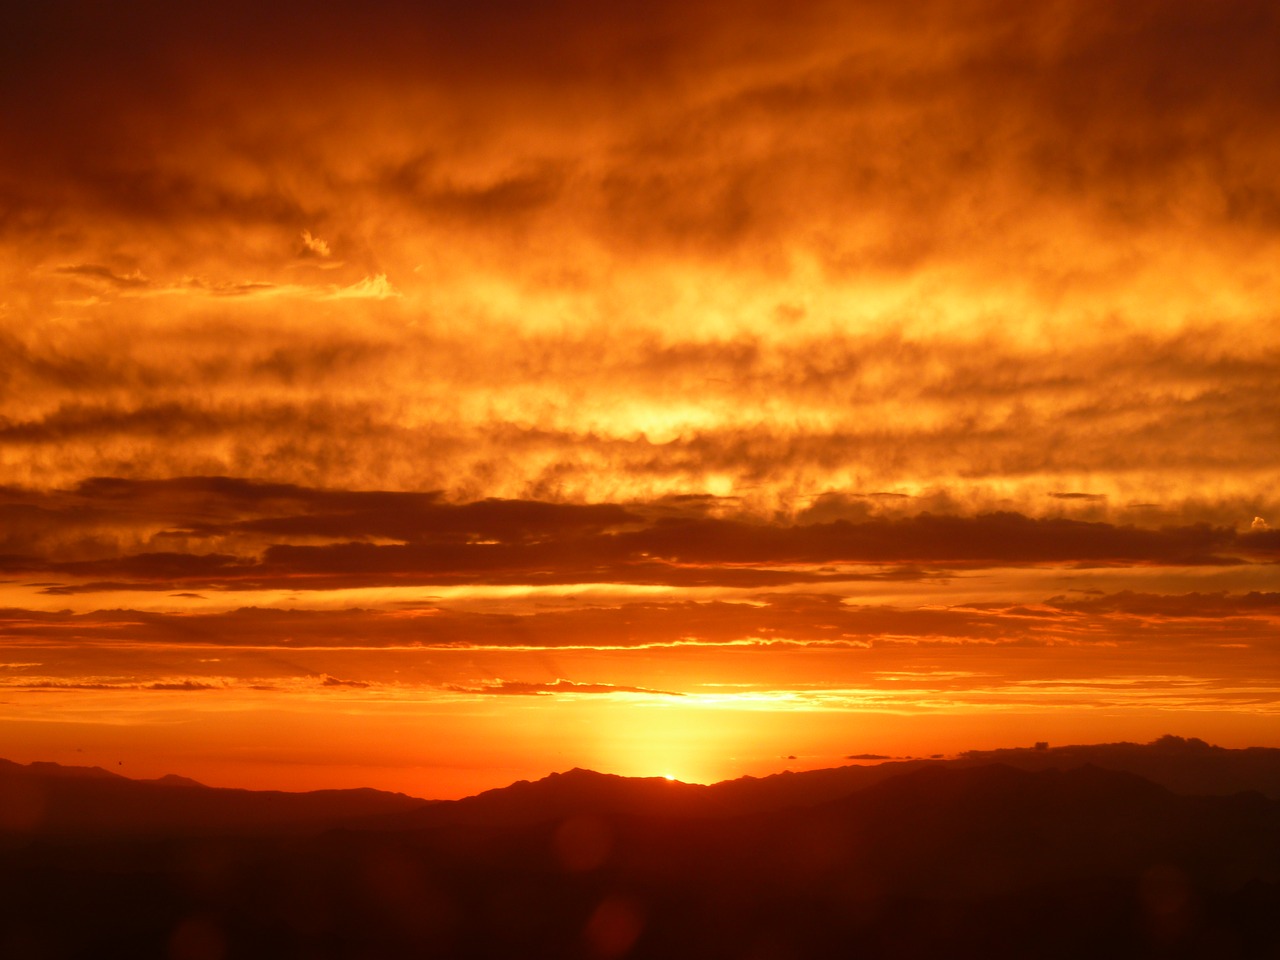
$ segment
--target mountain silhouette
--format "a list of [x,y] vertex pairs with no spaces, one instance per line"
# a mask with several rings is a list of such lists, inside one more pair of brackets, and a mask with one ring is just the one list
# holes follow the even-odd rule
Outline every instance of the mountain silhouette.
[[1211,745],[1200,739],[1166,735],[1149,744],[1119,743],[1054,747],[969,751],[955,763],[983,765],[998,762],[1028,770],[1065,769],[1088,765],[1134,773],[1179,793],[1202,795],[1225,795],[1252,790],[1280,800],[1280,749],[1255,747],[1242,749],[1228,749]]
[[[1177,792],[1133,772],[1074,762],[1085,748],[1063,753],[1072,762],[1033,770],[976,758],[798,773],[705,786],[572,770],[456,801],[430,802],[372,790],[300,794],[223,790],[167,780],[133,782],[103,770],[0,764],[0,791],[12,808],[13,785],[37,783],[44,792],[42,820],[6,832],[0,845],[0,957],[437,957],[701,958],[875,958],[1276,957],[1280,946],[1280,802],[1255,789],[1229,795]],[[1193,745],[1156,742],[1151,751],[1203,753],[1220,766],[1236,760]],[[1133,766],[1134,750],[1100,750]]]
[[361,817],[420,807],[428,801],[366,788],[295,793],[207,787],[183,776],[168,775],[154,780],[133,780],[97,767],[77,767],[41,762],[25,765],[0,760],[0,833],[92,838],[239,835],[318,832]]

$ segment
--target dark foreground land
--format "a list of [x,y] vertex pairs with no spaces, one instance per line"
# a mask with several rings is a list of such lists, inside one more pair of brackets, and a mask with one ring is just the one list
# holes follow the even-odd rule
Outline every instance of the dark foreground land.
[[1280,750],[1229,751],[1167,737],[1153,744],[1003,752],[944,763],[885,764],[698,786],[572,771],[455,802],[432,803],[371,790],[294,795],[211,789],[178,778],[140,783],[90,769],[0,764],[0,958],[281,958],[393,957],[716,958],[1083,958],[1280,957]]

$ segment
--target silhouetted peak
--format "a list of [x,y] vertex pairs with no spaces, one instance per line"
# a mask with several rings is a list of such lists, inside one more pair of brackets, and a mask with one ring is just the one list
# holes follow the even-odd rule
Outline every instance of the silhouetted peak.
[[568,781],[585,782],[609,779],[618,780],[623,778],[610,774],[606,774],[580,767],[575,767],[565,771],[552,773],[542,779],[546,781]]
[[297,792],[263,791],[209,787],[189,778],[171,774],[156,779],[136,780],[96,767],[70,767],[45,761],[25,765],[0,761],[0,833],[109,838],[154,836],[277,835],[315,833],[375,816],[414,809],[428,802],[370,789]]
[[658,776],[639,777],[600,772],[585,768],[576,767],[560,772],[553,772],[535,783],[553,782],[564,784],[574,783],[579,784],[605,783],[620,786],[628,784],[646,784],[681,782]]
[[193,779],[174,774],[168,774],[152,780],[138,782],[151,783],[162,786],[185,787],[192,787],[203,788],[205,785]]
[[1156,783],[1176,793],[1191,795],[1224,795],[1252,789],[1274,799],[1280,799],[1280,748],[1229,749],[1209,744],[1203,740],[1169,734],[1148,743],[1118,742],[1090,745],[1070,745],[1036,749],[1027,747],[965,752],[955,764],[969,766],[994,763],[1005,763],[1025,770],[1070,769],[1090,764],[1109,770],[1124,770]]
[[668,780],[663,777],[636,778],[603,773],[581,768],[553,773],[535,781],[523,780],[456,801],[444,801],[414,819],[420,824],[450,822],[486,824],[527,824],[556,821],[565,817],[586,814],[598,816],[624,815],[665,817],[695,815],[706,805],[708,787]]
[[119,774],[99,767],[72,766],[46,761],[36,761],[26,765],[5,760],[0,762],[0,772],[21,774],[49,778],[75,778],[127,780]]
[[1198,738],[1185,738],[1167,733],[1151,743],[1151,747],[1156,748],[1164,752],[1191,753],[1203,753],[1223,749],[1212,745]]

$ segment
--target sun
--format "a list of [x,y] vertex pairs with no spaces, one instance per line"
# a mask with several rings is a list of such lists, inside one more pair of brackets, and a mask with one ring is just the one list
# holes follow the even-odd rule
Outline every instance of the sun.
[[677,779],[675,775],[668,773],[663,775],[663,779],[670,781],[674,781]]

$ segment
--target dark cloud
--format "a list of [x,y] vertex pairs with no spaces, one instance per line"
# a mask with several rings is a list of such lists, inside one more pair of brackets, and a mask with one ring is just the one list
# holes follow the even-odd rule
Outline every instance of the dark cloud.
[[[941,254],[965,229],[960,211],[976,201],[1004,212],[1022,201],[1066,200],[1118,225],[1150,220],[1274,225],[1280,217],[1276,188],[1253,159],[1274,155],[1277,141],[1266,121],[1280,101],[1280,74],[1265,38],[1278,28],[1275,8],[1260,0],[1213,6],[1186,0],[1118,9],[1098,0],[1063,10],[995,0],[959,8],[940,1],[915,5],[910,18],[884,4],[790,6],[770,1],[730,6],[720,2],[588,5],[577,2],[467,4],[378,2],[322,12],[290,2],[262,9],[243,4],[133,5],[106,17],[99,5],[85,0],[28,7],[5,32],[0,100],[12,129],[6,164],[40,186],[59,176],[80,201],[136,218],[298,225],[331,215],[332,198],[268,188],[259,177],[199,176],[149,157],[139,128],[193,137],[247,112],[222,139],[259,166],[292,141],[306,163],[320,149],[315,128],[353,133],[370,100],[390,100],[397,127],[446,122],[453,136],[491,146],[517,117],[549,132],[569,132],[576,124],[609,131],[609,162],[601,172],[576,170],[567,204],[613,244],[720,252],[781,231],[798,231],[795,194],[827,198],[826,230],[848,217],[872,224],[865,205],[892,212],[935,211],[934,219],[900,218],[867,249],[838,245],[829,260],[903,268]],[[422,203],[428,216],[458,214],[480,222],[544,206],[560,197],[556,178],[535,172],[500,173],[479,185],[455,184],[433,172],[432,155],[415,143],[408,157],[374,167],[367,180]],[[28,219],[54,215],[51,186],[12,199]],[[528,151],[535,157],[556,150],[544,136]],[[259,121],[276,110],[277,131]]]
[[[341,539],[386,538],[404,541],[494,536],[509,540],[580,530],[605,529],[636,521],[640,518],[615,504],[585,505],[491,498],[469,503],[447,503],[438,492],[417,493],[312,489],[289,484],[260,483],[231,477],[193,477],[168,480],[127,480],[97,477],[79,484],[73,493],[89,502],[105,501],[117,508],[124,503],[138,504],[140,510],[152,515],[166,508],[170,519],[206,536],[238,531],[270,535]],[[275,514],[223,523],[210,522],[210,517],[241,512]]]
[[321,683],[323,687],[337,687],[366,688],[372,685],[368,682],[348,679],[341,679],[333,676],[325,675]]
[[530,682],[503,680],[472,687],[453,685],[448,688],[456,692],[492,695],[542,696],[567,693],[572,694],[609,694],[626,693],[668,696],[683,696],[682,693],[606,683],[580,683],[562,679],[558,679],[550,682]]
[[[104,610],[84,614],[0,610],[0,627],[12,646],[79,643],[90,649],[110,650],[112,644],[153,644],[158,646],[291,649],[321,648],[413,649],[478,647],[552,649],[570,647],[636,648],[650,646],[753,644],[841,649],[904,645],[965,644],[1028,647],[1130,643],[1145,651],[1234,641],[1257,644],[1259,655],[1267,655],[1280,613],[1274,594],[1166,595],[1124,593],[1070,600],[1058,597],[1037,605],[1000,602],[944,607],[852,603],[826,594],[771,594],[755,593],[752,604],[717,601],[633,601],[522,613],[478,612],[435,606],[413,611],[241,609],[224,613],[167,614],[128,610]],[[324,674],[323,686],[353,686],[363,682]]]
[[1239,536],[1243,548],[1260,557],[1267,558],[1273,562],[1280,561],[1280,530],[1252,528]]
[[[75,344],[47,345],[0,330],[0,347],[8,360],[0,380],[0,397],[15,390],[42,394],[49,391],[80,396],[82,406],[89,395],[136,391],[144,396],[185,384],[199,383],[205,392],[221,388],[240,391],[261,390],[264,386],[335,381],[386,367],[392,347],[349,335],[302,341],[267,335],[267,331],[235,330],[230,322],[222,331],[188,330],[178,341],[210,341],[199,350],[153,353],[138,344],[122,344],[111,336],[86,336]],[[226,340],[238,341],[236,348],[228,350]],[[153,340],[173,340],[153,333]]]
[[1058,518],[1036,518],[1005,512],[970,517],[923,514],[907,518],[846,521],[790,526],[711,520],[661,520],[645,530],[611,535],[610,541],[627,545],[634,553],[682,563],[830,563],[834,562],[959,564],[1034,563],[1165,563],[1178,564],[1231,563],[1230,552],[1244,549],[1247,535],[1205,525],[1155,530]]
[[1254,591],[1241,594],[1229,594],[1225,592],[1169,595],[1124,591],[1118,593],[1093,596],[1083,599],[1052,598],[1045,602],[1056,609],[1089,613],[1124,614],[1136,616],[1174,618],[1212,618],[1254,616],[1280,618],[1280,593]]
[[219,686],[194,680],[181,680],[183,681],[142,683],[120,682],[42,681],[38,682],[16,682],[8,685],[25,690],[38,691],[67,690],[97,690],[108,691],[131,690],[174,691],[186,692],[223,689]]
[[[173,584],[190,583],[216,584],[241,579],[238,575],[254,568],[252,562],[232,555],[166,552],[129,555],[108,560],[75,562],[51,565],[55,571],[92,580],[105,574],[117,577],[118,581],[94,581],[100,584],[111,583],[127,583],[131,580]],[[45,591],[54,594],[75,589],[70,587],[49,587]],[[163,588],[156,585],[155,589],[172,589],[169,585]]]
[[250,435],[257,429],[269,437],[283,428],[300,430],[304,435],[317,433],[324,422],[331,430],[334,424],[365,419],[359,405],[341,408],[322,403],[317,406],[268,403],[246,408],[243,404],[206,404],[167,400],[159,403],[127,404],[89,404],[69,402],[45,414],[25,420],[0,424],[0,438],[10,443],[38,446],[94,438],[104,441],[115,439],[145,440],[174,435],[187,438],[232,437]]
[[[203,589],[317,589],[400,584],[544,584],[594,582],[755,587],[846,579],[921,579],[949,569],[1009,565],[1234,565],[1275,557],[1278,533],[1201,524],[1153,528],[1006,512],[969,516],[926,513],[794,524],[719,518],[695,510],[690,516],[613,504],[570,504],[492,499],[461,504],[444,502],[435,494],[328,491],[207,478],[161,482],[91,481],[76,491],[99,511],[107,503],[122,506],[121,523],[134,502],[141,518],[182,525],[156,534],[199,542],[233,533],[252,536],[247,554],[169,550],[106,555],[84,560],[15,556],[0,558],[0,570],[60,578],[44,590],[53,595],[129,587],[187,593]],[[237,511],[258,513],[250,519],[202,520],[200,514],[234,516]]]
[[362,538],[386,538],[407,541],[496,537],[509,541],[579,530],[604,529],[638,521],[639,517],[614,504],[580,505],[492,499],[465,504],[441,504],[414,494],[333,495],[335,509],[327,510],[323,499],[315,505],[319,508],[311,514],[243,521],[235,528],[259,534],[343,539]]
[[[234,537],[242,550],[253,552],[280,540],[351,542],[361,540],[464,544],[472,540],[514,543],[553,540],[637,523],[641,518],[618,504],[573,504],[495,499],[463,503],[447,503],[436,493],[323,490],[284,484],[257,483],[225,477],[191,477],[157,481],[93,478],[67,491],[11,491],[8,504],[0,494],[0,520],[4,525],[0,548],[0,569],[37,568],[49,563],[68,563],[67,572],[102,584],[140,575],[145,568],[175,582],[175,589],[200,567],[236,575],[235,567],[253,559],[209,554],[200,546]],[[162,549],[121,559],[122,547],[129,542]],[[57,581],[40,584],[55,593],[77,590],[82,585]]]

